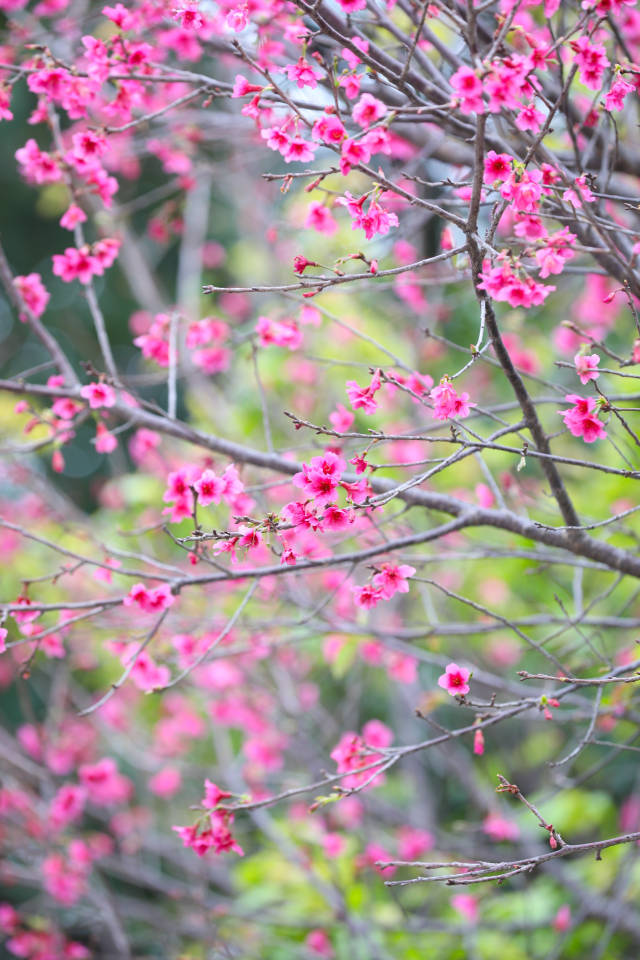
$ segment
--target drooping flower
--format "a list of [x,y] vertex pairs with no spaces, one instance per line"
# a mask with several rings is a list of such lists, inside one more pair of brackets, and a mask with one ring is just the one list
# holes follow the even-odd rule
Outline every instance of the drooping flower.
[[569,430],[575,437],[582,437],[586,443],[592,443],[598,439],[606,437],[606,431],[596,412],[599,403],[593,398],[584,398],[574,394],[566,395],[565,400],[574,405],[568,410],[559,412]]
[[449,380],[443,379],[440,384],[431,390],[430,397],[434,404],[433,414],[436,419],[442,420],[452,418],[463,418],[469,415],[471,408],[477,405],[469,401],[469,394],[465,392],[459,395]]
[[577,353],[574,358],[576,371],[583,385],[592,380],[597,379],[600,375],[597,369],[600,359],[599,355],[595,354],[588,355]]
[[354,409],[363,409],[364,413],[371,415],[377,410],[377,402],[374,396],[381,386],[381,373],[378,369],[374,374],[370,383],[367,387],[361,387],[354,381],[347,381],[346,388],[347,395],[351,404]]

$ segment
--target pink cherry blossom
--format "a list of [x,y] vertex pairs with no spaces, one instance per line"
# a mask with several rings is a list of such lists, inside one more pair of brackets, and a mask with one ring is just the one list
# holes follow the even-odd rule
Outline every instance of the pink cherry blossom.
[[360,126],[364,128],[368,127],[373,123],[385,116],[387,112],[387,106],[369,93],[364,93],[353,107],[352,112],[353,120]]
[[399,565],[389,563],[382,564],[379,571],[373,578],[373,585],[380,590],[384,599],[390,599],[396,592],[405,593],[409,592],[409,586],[407,578],[412,577],[416,572],[415,568],[407,564]]
[[71,204],[60,220],[60,225],[64,228],[70,230],[74,230],[77,225],[86,221],[87,217],[83,210],[76,204]]
[[574,394],[570,394],[565,397],[566,402],[574,404],[568,411],[559,411],[567,427],[574,436],[583,438],[586,443],[592,443],[599,439],[608,435],[597,415],[598,402],[593,398],[584,398]]
[[570,929],[572,920],[571,915],[571,910],[569,904],[563,904],[558,910],[553,920],[552,925],[554,930],[559,933],[563,933]]
[[354,601],[358,607],[367,610],[374,608],[380,601],[384,599],[381,589],[375,587],[370,583],[363,586],[353,586]]
[[513,842],[517,841],[520,836],[520,829],[516,823],[497,814],[490,814],[483,820],[483,832],[492,839],[498,842],[504,841]]
[[597,379],[600,375],[597,369],[600,359],[599,355],[595,354],[588,355],[581,353],[577,353],[574,358],[576,372],[580,378],[582,385],[590,381]]
[[347,381],[346,386],[346,392],[353,409],[363,409],[364,413],[371,415],[377,410],[377,402],[375,399],[375,395],[381,387],[381,377],[379,369],[374,374],[370,383],[367,387],[361,387],[354,381]]
[[571,45],[576,54],[575,61],[578,66],[580,79],[586,86],[593,90],[599,90],[604,72],[610,63],[606,55],[605,47],[583,34],[576,41],[572,41]]
[[346,135],[345,127],[339,118],[333,114],[325,114],[314,123],[312,130],[312,137],[316,140],[329,144],[334,143],[340,143]]
[[88,284],[93,276],[103,274],[103,268],[99,260],[92,254],[87,246],[79,249],[71,247],[65,249],[64,254],[53,254],[53,273],[65,282],[71,282],[77,278],[82,284]]
[[329,421],[335,430],[341,433],[348,431],[355,419],[353,414],[349,411],[343,405],[338,403],[335,410],[331,412],[328,417]]
[[322,203],[318,201],[312,201],[309,205],[306,218],[304,225],[306,229],[313,229],[328,236],[333,235],[338,229],[338,224],[328,208]]
[[328,450],[325,454],[312,458],[309,464],[303,464],[303,469],[292,477],[293,484],[303,490],[307,497],[314,500],[317,505],[327,504],[335,499],[340,478],[346,467],[345,461],[339,456]]
[[515,122],[516,126],[521,130],[529,130],[536,134],[539,131],[545,119],[544,113],[536,108],[535,104],[531,103],[524,106],[518,113]]
[[85,789],[90,802],[100,806],[108,806],[126,801],[132,792],[132,784],[130,780],[119,772],[115,760],[108,757],[93,764],[84,764],[79,767],[78,772],[80,782]]
[[59,788],[51,802],[49,810],[49,821],[54,830],[58,830],[70,823],[80,818],[83,812],[87,795],[86,789],[82,786],[74,784],[66,784]]
[[477,405],[469,401],[469,394],[465,392],[459,395],[449,380],[443,379],[440,384],[431,390],[430,397],[434,404],[433,416],[437,419],[442,420],[452,418],[463,418],[469,415],[471,408]]
[[453,696],[458,695],[466,695],[470,689],[468,682],[470,675],[470,671],[453,663],[449,663],[446,668],[444,673],[438,679],[438,685],[443,689]]
[[479,915],[479,908],[477,898],[470,894],[459,893],[451,897],[451,906],[466,920],[470,923],[475,923]]
[[317,82],[321,77],[303,57],[300,57],[298,61],[294,64],[289,64],[282,68],[283,72],[287,75],[288,79],[296,84],[300,88],[307,86],[313,89],[317,86]]
[[42,283],[42,279],[39,273],[31,273],[25,276],[18,276],[14,277],[14,284],[28,309],[37,317],[42,316],[50,299],[50,295]]
[[117,447],[118,442],[116,436],[108,430],[104,423],[98,422],[96,425],[96,435],[94,440],[96,451],[100,453],[107,454],[112,453]]
[[[63,177],[58,161],[47,153],[40,150],[35,141],[32,137],[26,142],[25,146],[16,151],[15,156],[21,168],[21,174],[26,180],[40,185],[59,181]],[[31,75],[30,80],[36,75]]]
[[467,114],[484,112],[484,105],[482,97],[483,87],[482,82],[474,70],[463,64],[451,77],[449,82],[460,99],[460,112]]
[[331,942],[327,933],[323,930],[318,928],[310,931],[305,940],[305,945],[309,951],[313,955],[325,958],[325,960],[331,960],[335,955]]
[[136,605],[145,613],[161,612],[171,606],[176,600],[175,596],[171,593],[171,589],[168,584],[164,584],[150,591],[143,583],[138,583],[133,586],[123,601],[125,606],[131,606]]
[[624,101],[627,95],[635,89],[633,85],[629,83],[622,77],[618,77],[612,84],[608,92],[605,97],[605,108],[609,111],[621,111],[624,107]]
[[485,156],[484,181],[487,184],[492,184],[498,181],[505,181],[511,175],[513,158],[507,153],[498,154],[493,150],[489,150]]
[[278,321],[262,316],[256,322],[256,331],[261,346],[268,346],[272,345],[286,347],[290,350],[296,350],[302,345],[302,333],[294,320]]
[[201,506],[205,507],[213,503],[220,503],[224,494],[225,488],[225,481],[219,477],[210,469],[205,469],[199,478],[193,485],[198,494],[198,501]]
[[107,384],[100,382],[93,382],[82,387],[79,394],[88,401],[91,409],[109,408],[116,404],[116,395],[114,389]]

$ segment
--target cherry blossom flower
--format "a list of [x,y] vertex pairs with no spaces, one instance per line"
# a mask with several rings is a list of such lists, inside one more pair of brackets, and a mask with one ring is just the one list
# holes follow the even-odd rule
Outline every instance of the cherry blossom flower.
[[116,403],[116,395],[114,389],[107,384],[100,382],[93,382],[82,387],[80,391],[80,395],[87,400],[91,409],[96,409],[113,407]]
[[363,586],[353,586],[354,601],[358,607],[367,610],[371,609],[377,605],[384,597],[381,589],[376,587],[370,583]]
[[282,70],[287,76],[290,81],[295,82],[299,89],[308,86],[313,89],[317,86],[317,81],[322,78],[302,56],[295,64],[290,64],[283,67]]
[[360,126],[364,128],[368,127],[373,123],[385,116],[387,112],[387,106],[382,102],[368,93],[364,93],[353,107],[352,112],[353,120]]
[[124,598],[123,602],[125,606],[131,606],[136,605],[143,611],[148,613],[157,612],[161,612],[171,606],[175,601],[175,596],[171,593],[171,589],[168,584],[164,584],[152,590],[148,590],[141,582],[133,586],[128,595]]
[[326,932],[319,928],[310,931],[305,940],[305,945],[310,952],[317,956],[325,958],[325,960],[331,960],[335,955],[331,942]]
[[343,176],[347,176],[353,167],[359,164],[368,163],[371,157],[371,149],[368,142],[364,138],[359,140],[347,138],[343,140],[341,147],[340,170]]
[[180,770],[176,767],[168,766],[161,769],[149,779],[148,784],[149,790],[155,795],[162,798],[169,798],[175,795],[180,789],[182,781]]
[[340,5],[345,12],[350,14],[366,8],[366,0],[339,0]]
[[[384,749],[390,745],[393,739],[393,734],[385,724],[378,720],[372,720],[367,722],[363,728],[361,736],[351,731],[345,732],[331,754],[331,758],[336,762],[338,773],[357,771],[361,768],[383,759],[381,754],[375,753],[375,749]],[[371,769],[363,773],[354,773],[342,780],[346,787],[359,786],[372,775]],[[382,776],[377,776],[374,782],[378,784],[382,784]]]
[[231,798],[232,794],[226,791],[222,790],[214,783],[206,778],[204,782],[205,790],[202,805],[205,809],[212,809],[218,806],[223,800]]
[[478,285],[480,289],[484,289],[495,300],[501,302],[507,302],[513,307],[523,307],[527,308],[540,305],[555,290],[554,286],[542,284],[534,281],[532,277],[519,273],[515,265],[511,264],[503,258],[493,267],[485,267],[480,275],[481,281]]
[[499,181],[506,181],[511,174],[512,170],[513,157],[506,153],[498,154],[492,149],[486,153],[484,171],[484,182],[489,185]]
[[130,677],[139,689],[147,693],[161,689],[166,686],[170,678],[169,668],[165,665],[159,666],[154,660],[148,650],[139,650],[139,644],[134,643],[127,646],[121,659],[124,666],[131,666]]
[[313,160],[316,148],[316,144],[305,140],[300,135],[289,139],[285,147],[281,151],[286,163],[295,162],[309,162]]
[[[59,181],[63,176],[58,162],[47,153],[40,150],[35,141],[32,137],[23,147],[16,151],[15,156],[21,167],[21,174],[27,180],[40,185]],[[30,81],[35,73],[29,77]]]
[[586,174],[576,178],[574,182],[575,188],[570,188],[565,191],[563,196],[563,200],[572,204],[576,209],[580,209],[584,203],[593,203],[596,199],[587,183]]
[[70,230],[74,230],[77,225],[86,221],[87,217],[83,210],[77,204],[71,204],[60,220],[60,225],[64,228]]
[[537,211],[542,193],[542,171],[534,169],[530,171],[526,170],[519,174],[514,173],[505,181],[500,189],[500,193],[503,198],[513,201],[515,208],[526,213],[533,213]]
[[230,9],[226,16],[226,22],[229,27],[236,32],[242,32],[248,24],[249,20],[249,8],[247,3],[241,3],[237,7]]
[[292,477],[292,483],[304,491],[307,497],[314,500],[318,505],[327,504],[335,499],[340,478],[346,467],[345,461],[337,454],[327,451],[323,455],[312,458],[309,464],[303,464],[303,469]]
[[596,411],[599,403],[593,398],[584,398],[574,394],[566,395],[565,400],[573,405],[568,411],[559,411],[567,427],[574,436],[583,438],[586,443],[593,443],[598,439],[603,438],[607,435],[604,427],[598,417]]
[[339,118],[332,114],[325,114],[314,123],[312,130],[312,138],[328,144],[336,144],[342,141],[346,135],[346,131],[344,126]]
[[400,859],[407,860],[416,860],[435,847],[435,838],[431,832],[409,826],[401,826],[398,832],[398,851]]
[[360,228],[364,230],[366,238],[370,239],[377,233],[384,235],[389,232],[390,227],[398,227],[398,219],[396,213],[390,213],[381,206],[375,199],[371,198],[368,208],[364,212],[364,204],[367,198],[366,194],[357,200],[347,191],[344,197],[338,197],[335,202],[346,207],[353,220],[352,229]]
[[114,759],[107,757],[93,764],[86,764],[79,766],[78,775],[81,785],[85,788],[88,799],[93,803],[100,806],[108,806],[126,801],[132,792],[132,784],[130,780],[119,772]]
[[201,506],[205,507],[213,503],[220,503],[224,494],[225,488],[225,481],[219,477],[210,469],[205,469],[199,478],[193,485],[198,494],[198,501]]
[[490,814],[484,819],[482,827],[484,833],[492,839],[498,842],[504,841],[513,842],[517,841],[520,836],[520,830],[518,826],[515,822],[506,819],[497,814]]
[[609,111],[621,111],[624,107],[624,101],[627,95],[632,92],[635,88],[632,84],[628,83],[623,77],[619,76],[612,84],[611,88],[605,97],[605,108]]
[[338,81],[338,86],[344,90],[345,95],[349,100],[353,100],[358,97],[360,90],[361,76],[353,73],[351,73],[341,77]]
[[569,904],[563,904],[558,910],[553,920],[552,925],[554,930],[559,933],[563,933],[570,929],[571,925],[571,910]]
[[540,277],[545,278],[552,274],[560,274],[564,268],[566,262],[575,256],[571,246],[577,238],[566,227],[546,237],[542,248],[536,251],[535,257],[540,269]]
[[261,346],[273,345],[286,347],[290,350],[297,350],[302,345],[302,334],[295,321],[276,321],[263,316],[258,318],[255,329]]
[[79,900],[85,893],[87,889],[87,877],[89,870],[83,865],[73,864],[61,854],[52,854],[43,861],[41,866],[44,888],[54,899],[65,906],[71,906]]
[[42,316],[50,299],[50,295],[42,283],[42,279],[39,273],[31,273],[24,276],[18,276],[14,277],[14,284],[28,309],[37,317]]
[[83,812],[87,797],[87,791],[85,787],[74,784],[66,784],[58,789],[50,804],[48,819],[54,830],[58,830],[70,823],[80,818]]
[[13,119],[14,116],[10,108],[11,89],[5,84],[0,84],[0,121],[5,120],[9,121]]
[[445,673],[440,676],[437,681],[439,686],[453,696],[458,695],[466,695],[470,689],[468,682],[470,675],[470,671],[453,663],[449,663],[445,669]]
[[595,354],[588,355],[579,352],[575,355],[574,360],[576,371],[583,385],[592,380],[597,379],[600,375],[597,369],[600,359],[599,355]]
[[407,564],[399,565],[388,563],[381,565],[379,572],[373,578],[373,585],[380,590],[384,599],[390,599],[396,592],[405,593],[409,592],[409,586],[407,578],[412,577],[416,572],[415,568]]
[[518,112],[515,123],[519,129],[524,131],[529,130],[536,134],[540,130],[541,126],[545,119],[545,115],[534,106],[536,105],[532,103],[526,105]]
[[480,114],[484,112],[484,105],[482,97],[483,87],[482,82],[475,72],[468,66],[462,65],[451,77],[449,82],[457,94],[460,99],[460,108],[461,112],[467,114],[476,113]]
[[354,421],[354,415],[341,404],[337,404],[336,410],[331,412],[328,417],[329,421],[335,430],[341,433],[348,431]]
[[240,98],[248,95],[252,93],[258,93],[263,90],[263,86],[250,83],[243,75],[238,74],[235,78],[232,93],[232,98]]
[[381,373],[378,369],[374,374],[370,383],[367,387],[361,387],[354,381],[347,381],[346,386],[346,392],[353,409],[362,409],[366,414],[371,415],[377,410],[377,402],[375,399],[375,395],[381,386]]
[[98,422],[96,425],[96,435],[94,440],[96,451],[99,453],[108,454],[113,452],[117,447],[117,437],[109,431],[105,424]]
[[463,418],[469,415],[471,408],[477,405],[469,401],[469,394],[465,392],[459,395],[449,380],[443,379],[440,384],[431,390],[430,397],[434,404],[433,416],[437,419],[442,420],[454,417]]
[[135,14],[127,9],[122,3],[118,2],[114,7],[106,6],[102,8],[102,13],[112,21],[120,30],[127,31],[134,29],[137,21]]
[[312,201],[309,205],[304,225],[305,229],[313,229],[328,236],[333,235],[338,229],[338,224],[328,208],[323,203],[316,201]]
[[108,150],[108,143],[105,136],[91,130],[85,130],[72,134],[72,156],[76,159],[82,160],[84,164],[96,165],[100,159]]
[[605,47],[583,34],[575,41],[570,44],[576,54],[575,61],[578,66],[580,79],[586,86],[593,90],[599,90],[604,72],[610,64],[606,54]]
[[451,906],[466,920],[470,923],[475,923],[479,915],[478,899],[470,894],[459,893],[451,897]]
[[172,15],[180,24],[183,28],[187,29],[200,30],[205,26],[206,21],[199,9],[197,3],[189,2],[178,7],[172,11]]
[[229,811],[212,811],[209,816],[209,826],[199,832],[198,826],[185,827],[173,826],[172,828],[181,838],[185,847],[190,847],[200,857],[204,856],[210,849],[216,854],[232,851],[240,856],[244,856],[242,848],[238,844],[232,834],[230,828],[234,820],[234,815]]
[[71,282],[77,278],[82,284],[88,284],[93,276],[103,274],[103,268],[99,260],[91,254],[87,246],[80,249],[71,247],[66,249],[63,254],[53,254],[53,273],[65,282]]

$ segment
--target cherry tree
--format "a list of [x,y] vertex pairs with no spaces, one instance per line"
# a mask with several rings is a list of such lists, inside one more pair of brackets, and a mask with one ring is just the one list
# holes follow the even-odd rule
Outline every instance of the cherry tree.
[[0,607],[2,930],[7,955],[26,957],[470,957],[636,957],[640,926],[629,906],[637,890],[640,795],[636,771],[639,600],[637,366],[640,362],[637,96],[640,91],[640,12],[630,0],[387,0],[177,0],[94,5],[83,0],[1,0],[0,92],[6,208],[0,247],[3,453],[0,526],[6,569]]

